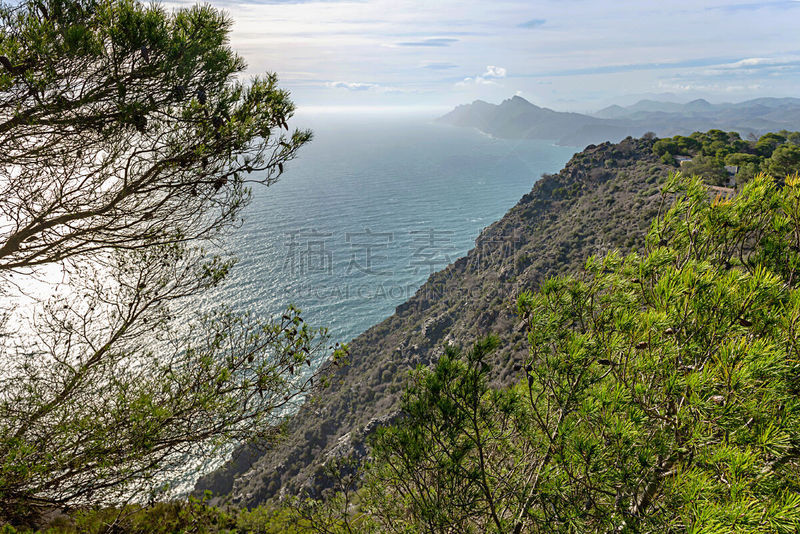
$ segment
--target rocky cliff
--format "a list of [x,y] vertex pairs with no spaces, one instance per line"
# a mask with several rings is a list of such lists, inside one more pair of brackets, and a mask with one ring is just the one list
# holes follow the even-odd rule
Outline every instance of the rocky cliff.
[[591,145],[573,157],[559,174],[544,176],[503,218],[485,229],[476,240],[475,249],[442,271],[435,273],[409,301],[397,307],[395,314],[351,341],[351,365],[335,372],[332,386],[317,393],[289,422],[285,439],[263,451],[255,447],[242,447],[228,464],[200,481],[197,489],[209,489],[237,504],[255,505],[307,487],[314,492],[326,484],[323,466],[332,456],[365,454],[364,438],[377,426],[392,421],[409,369],[430,363],[440,355],[445,344],[468,345],[478,337],[493,332],[502,339],[502,348],[496,354],[496,379],[505,382],[519,377],[513,367],[528,353],[525,333],[513,310],[516,295],[523,289],[536,289],[545,278],[573,271],[589,256],[615,248],[626,250],[638,245],[661,203],[658,185],[671,171],[652,154],[652,139],[627,139],[617,144]]

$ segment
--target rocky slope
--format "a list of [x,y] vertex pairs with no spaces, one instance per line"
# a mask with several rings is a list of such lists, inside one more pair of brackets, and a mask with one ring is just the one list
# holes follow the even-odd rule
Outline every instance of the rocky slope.
[[575,156],[559,174],[545,176],[500,220],[485,229],[476,240],[476,247],[467,255],[431,277],[410,300],[397,308],[395,314],[362,334],[350,344],[352,364],[336,372],[332,386],[316,394],[289,423],[285,440],[265,451],[250,447],[240,449],[229,464],[198,482],[198,489],[209,489],[237,504],[255,505],[305,487],[315,491],[326,484],[323,464],[334,455],[365,455],[364,437],[373,429],[392,420],[409,369],[435,361],[446,343],[465,345],[492,331],[502,338],[502,348],[496,354],[496,379],[503,382],[519,378],[513,366],[528,353],[524,330],[513,311],[515,297],[523,289],[535,289],[547,277],[576,270],[588,256],[615,248],[626,250],[639,244],[660,203],[658,185],[671,171],[652,154],[652,139],[628,139],[618,144],[591,145]]

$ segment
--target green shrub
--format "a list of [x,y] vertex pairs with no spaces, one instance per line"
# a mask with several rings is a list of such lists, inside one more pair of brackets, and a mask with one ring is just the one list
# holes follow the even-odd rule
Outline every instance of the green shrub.
[[510,388],[491,386],[489,356],[498,344],[493,337],[482,340],[466,353],[450,346],[436,365],[416,372],[404,398],[402,423],[379,431],[373,443],[374,464],[369,468],[358,514],[366,530],[379,531],[388,524],[399,531],[524,532],[797,532],[800,527],[800,440],[800,351],[795,334],[800,326],[800,178],[790,178],[780,190],[772,179],[760,174],[734,200],[711,200],[701,179],[677,178],[668,183],[665,193],[676,199],[672,208],[654,222],[642,253],[589,258],[581,274],[547,280],[538,294],[523,292],[517,306],[529,329],[530,356],[521,371],[522,381]]

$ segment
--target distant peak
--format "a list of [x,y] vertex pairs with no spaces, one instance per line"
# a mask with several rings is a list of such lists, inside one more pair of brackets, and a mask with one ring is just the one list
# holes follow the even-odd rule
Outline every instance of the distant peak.
[[516,95],[511,98],[503,101],[500,105],[508,105],[521,106],[536,107],[536,106],[524,98],[518,95]]
[[483,100],[477,99],[468,104],[462,104],[458,105],[455,109],[466,109],[466,110],[470,109],[481,108],[494,107],[494,105],[487,102]]
[[686,104],[687,107],[710,107],[713,105],[706,100],[701,98],[692,101]]

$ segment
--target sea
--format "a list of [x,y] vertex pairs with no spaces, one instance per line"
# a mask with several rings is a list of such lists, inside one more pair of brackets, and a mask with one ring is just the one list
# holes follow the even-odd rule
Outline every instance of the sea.
[[206,297],[200,307],[210,307],[225,301],[237,311],[249,311],[262,316],[280,316],[290,303],[301,309],[305,321],[315,327],[328,327],[332,342],[346,342],[393,313],[396,306],[408,300],[430,275],[468,253],[482,229],[504,216],[544,173],[558,172],[578,149],[556,145],[551,141],[495,139],[478,131],[436,123],[433,117],[421,115],[387,115],[299,114],[293,120],[294,126],[313,130],[313,139],[286,168],[279,181],[268,187],[254,186],[252,201],[243,214],[244,223],[224,240],[223,248],[239,260],[225,284]]

